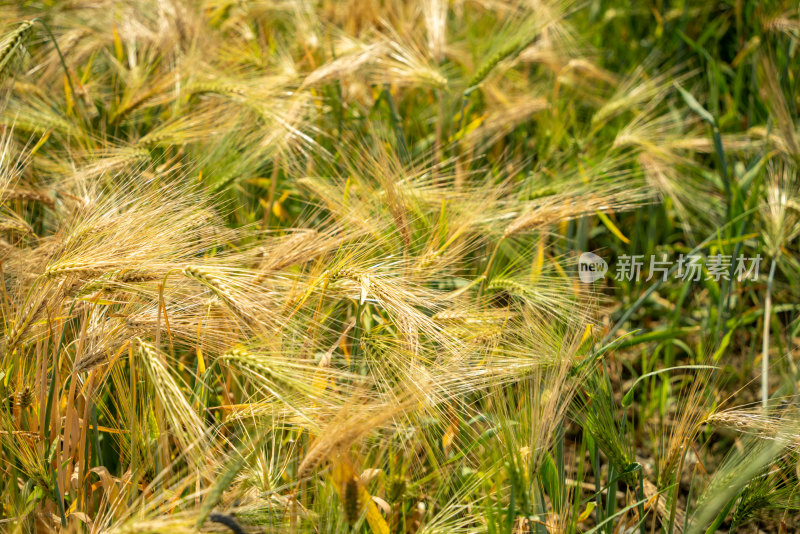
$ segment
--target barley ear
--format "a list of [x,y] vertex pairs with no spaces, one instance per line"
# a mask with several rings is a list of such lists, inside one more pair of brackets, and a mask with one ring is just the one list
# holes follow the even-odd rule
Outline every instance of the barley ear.
[[14,52],[18,49],[33,29],[34,20],[22,22],[14,31],[7,35],[0,49],[0,75],[4,70],[6,65],[13,56]]

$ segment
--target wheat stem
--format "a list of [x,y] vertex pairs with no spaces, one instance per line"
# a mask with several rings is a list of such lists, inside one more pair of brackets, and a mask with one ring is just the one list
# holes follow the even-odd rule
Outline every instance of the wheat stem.
[[776,259],[772,258],[767,285],[764,309],[762,345],[762,378],[761,391],[762,407],[766,412],[769,396],[768,386],[769,372],[769,344],[771,320],[772,294],[772,289],[776,266]]

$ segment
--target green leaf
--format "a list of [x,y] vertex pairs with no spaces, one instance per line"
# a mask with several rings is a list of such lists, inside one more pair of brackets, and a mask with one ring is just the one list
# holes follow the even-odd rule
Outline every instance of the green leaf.
[[718,369],[718,366],[704,365],[684,365],[682,366],[677,366],[658,370],[647,373],[639,377],[634,383],[622,399],[622,406],[627,407],[632,404],[633,396],[634,391],[639,382],[647,378],[664,372],[682,369]]
[[677,88],[684,100],[691,110],[698,114],[701,118],[713,127],[716,127],[716,121],[711,113],[707,110],[695,99],[693,95],[684,89],[676,81],[673,85]]
[[564,490],[555,461],[549,453],[545,453],[539,476],[545,492],[550,498],[553,503],[561,503],[564,494]]

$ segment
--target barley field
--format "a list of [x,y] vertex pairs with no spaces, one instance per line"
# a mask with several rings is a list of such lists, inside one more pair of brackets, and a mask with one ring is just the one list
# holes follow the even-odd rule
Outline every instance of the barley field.
[[0,0],[0,533],[240,533],[509,534],[791,533],[800,531],[800,9],[790,1],[451,0]]

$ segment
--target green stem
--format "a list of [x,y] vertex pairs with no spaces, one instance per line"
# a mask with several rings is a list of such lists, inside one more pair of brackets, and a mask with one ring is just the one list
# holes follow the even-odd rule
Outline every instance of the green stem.
[[52,42],[59,58],[62,67],[65,73],[66,79],[75,104],[75,108],[82,120],[84,119],[83,114],[79,111],[81,106],[78,95],[75,91],[70,73],[62,53],[55,37],[49,27],[44,21],[37,17],[32,20],[32,22],[37,22],[41,25],[48,35]]
[[776,265],[776,261],[773,256],[771,263],[767,286],[765,301],[763,323],[762,366],[762,386],[761,390],[762,404],[763,409],[766,410],[769,396],[768,391],[769,353],[769,345],[770,325],[772,301],[771,295]]
[[505,237],[502,237],[498,242],[495,247],[488,261],[484,272],[482,276],[482,281],[478,294],[479,298],[482,294],[488,281],[490,270],[499,248]]

